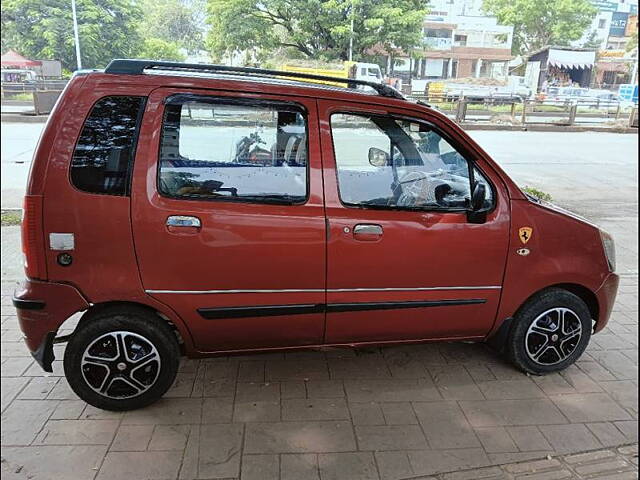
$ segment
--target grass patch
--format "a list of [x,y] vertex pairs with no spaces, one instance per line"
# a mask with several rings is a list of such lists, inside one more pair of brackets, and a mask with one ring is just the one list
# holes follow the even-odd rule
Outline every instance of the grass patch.
[[525,186],[521,188],[526,193],[543,201],[551,202],[554,198],[549,194],[533,187],[527,186]]
[[26,101],[33,101],[33,94],[31,93],[20,93],[12,94],[9,92],[5,92],[5,97],[7,100]]
[[15,210],[3,210],[1,213],[1,226],[13,226],[20,225],[22,220],[22,212]]

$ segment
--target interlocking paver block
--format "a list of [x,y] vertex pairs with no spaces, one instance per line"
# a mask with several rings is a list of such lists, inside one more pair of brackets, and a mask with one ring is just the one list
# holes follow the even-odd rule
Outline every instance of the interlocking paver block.
[[350,414],[346,402],[343,398],[333,398],[329,399],[291,399],[282,401],[282,421],[325,420],[350,420]]
[[375,451],[384,450],[402,450],[425,449],[429,448],[422,431],[420,427],[415,425],[400,425],[396,426],[385,425],[381,426],[357,426],[355,427],[359,450],[371,450]]
[[50,420],[44,426],[33,443],[35,444],[66,445],[109,445],[114,437],[119,422],[114,420]]
[[318,459],[316,454],[282,454],[280,457],[280,480],[297,480],[301,479],[308,480],[320,480],[319,472]]
[[199,443],[197,461],[197,470],[201,478],[229,478],[238,477],[240,470],[241,450],[243,431],[243,426],[234,424],[218,424],[214,425],[201,425],[199,431]]
[[535,451],[552,450],[551,446],[544,437],[537,427],[533,426],[517,426],[513,427],[507,427],[510,436],[514,441],[519,449],[522,451]]
[[326,422],[285,422],[263,423],[251,423],[246,425],[245,442],[245,453],[249,454],[256,453],[303,453],[312,452],[316,453],[350,451],[356,451],[356,446],[351,424],[347,422],[324,421]]
[[595,436],[589,431],[585,425],[581,424],[572,424],[570,425],[548,425],[539,427],[546,438],[558,453],[563,453],[578,452],[600,448],[601,446]]
[[366,452],[361,452],[357,453],[330,453],[318,455],[318,461],[320,473],[322,480],[378,480],[379,478],[372,453]]
[[29,445],[33,441],[57,406],[57,402],[46,400],[15,400],[7,408],[2,415],[1,445]]
[[174,450],[182,451],[186,447],[186,443],[189,435],[190,429],[189,425],[160,425],[156,426],[147,450],[155,450],[159,451]]
[[279,455],[246,455],[242,457],[241,476],[242,480],[279,480],[280,472]]
[[463,401],[459,403],[470,423],[475,427],[495,426],[538,425],[566,423],[566,419],[550,400],[542,398],[533,400],[497,400],[475,401]]
[[431,448],[438,449],[479,447],[480,444],[472,428],[467,422],[463,413],[456,402],[417,402],[413,404],[415,412],[429,442]]
[[377,380],[373,379],[357,380],[345,380],[345,388],[347,393],[347,397],[350,402],[384,402],[407,401],[411,402],[440,400],[441,397],[431,379],[399,379]]
[[106,452],[106,446],[87,446],[78,445],[74,446],[42,446],[20,447],[2,447],[2,478],[25,480],[93,480]]
[[605,421],[626,420],[631,418],[630,415],[605,393],[592,393],[590,394],[581,394],[563,395],[551,397],[552,400],[556,405],[571,422],[590,422]]
[[110,447],[110,451],[142,451],[146,450],[154,430],[154,425],[120,425],[113,442]]
[[180,468],[181,452],[109,452],[106,457],[95,480],[117,480],[128,479],[163,480],[176,477]]

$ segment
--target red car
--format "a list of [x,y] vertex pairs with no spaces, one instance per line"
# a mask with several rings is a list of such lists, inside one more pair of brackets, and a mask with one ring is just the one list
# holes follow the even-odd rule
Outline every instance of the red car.
[[[606,327],[618,286],[612,237],[585,220],[524,194],[491,158],[457,125],[425,104],[410,102],[389,86],[349,79],[348,89],[300,80],[343,81],[299,73],[137,60],[115,60],[103,71],[80,72],[72,78],[49,118],[33,160],[25,203],[23,228],[26,280],[13,299],[28,348],[46,372],[52,369],[54,343],[67,341],[63,369],[72,388],[84,401],[103,409],[124,410],[146,406],[160,397],[173,383],[181,356],[196,357],[240,352],[454,340],[487,341],[501,349],[523,371],[539,375],[568,367],[583,353],[592,334]],[[77,312],[84,312],[72,335],[55,337],[64,322]]]

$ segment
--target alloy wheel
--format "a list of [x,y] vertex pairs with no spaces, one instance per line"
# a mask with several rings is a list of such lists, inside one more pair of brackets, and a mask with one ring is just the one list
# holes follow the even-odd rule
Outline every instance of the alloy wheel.
[[100,336],[88,345],[82,356],[81,369],[83,377],[89,387],[101,395],[115,399],[124,399],[136,397],[147,391],[155,384],[160,372],[161,362],[159,353],[151,341],[139,334],[127,331],[114,331]]
[[530,325],[525,336],[525,344],[526,352],[530,359],[537,364],[548,366],[557,364],[567,359],[576,349],[582,336],[582,323],[578,315],[572,310],[568,308],[557,307],[546,311],[538,316]]

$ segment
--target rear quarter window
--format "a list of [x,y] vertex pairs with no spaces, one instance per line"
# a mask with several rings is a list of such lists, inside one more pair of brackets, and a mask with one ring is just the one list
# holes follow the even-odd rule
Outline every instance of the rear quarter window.
[[109,96],[101,99],[94,105],[86,120],[75,148],[70,167],[70,176],[72,184],[78,189],[90,193],[116,195],[128,195],[130,174],[136,147],[137,134],[145,101],[145,97],[119,96]]

